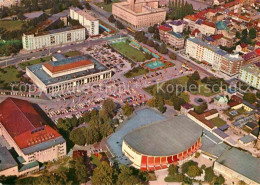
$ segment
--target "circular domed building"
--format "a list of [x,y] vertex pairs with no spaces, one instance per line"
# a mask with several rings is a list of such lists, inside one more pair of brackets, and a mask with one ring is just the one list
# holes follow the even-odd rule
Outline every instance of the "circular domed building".
[[177,164],[186,160],[190,158],[201,146],[202,127],[187,117],[185,116],[177,116],[167,120],[163,121],[154,123],[137,129],[131,132],[125,136],[123,141],[122,148],[122,152],[132,161],[132,165],[137,168],[143,170],[152,171],[161,169],[166,168],[171,164]]

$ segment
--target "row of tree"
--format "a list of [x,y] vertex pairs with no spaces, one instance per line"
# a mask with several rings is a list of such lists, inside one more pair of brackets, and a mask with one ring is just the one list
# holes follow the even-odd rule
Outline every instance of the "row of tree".
[[194,14],[194,10],[192,4],[189,4],[187,1],[183,0],[177,0],[173,1],[170,1],[169,5],[170,13],[168,13],[168,18],[171,19],[181,19],[187,15],[189,15]]

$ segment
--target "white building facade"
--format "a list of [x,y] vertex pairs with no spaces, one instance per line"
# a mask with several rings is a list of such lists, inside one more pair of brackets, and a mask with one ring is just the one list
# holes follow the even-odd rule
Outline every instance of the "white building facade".
[[39,34],[35,33],[27,33],[22,36],[23,49],[28,50],[33,50],[47,48],[49,47],[62,45],[72,43],[84,41],[86,38],[85,28],[81,26],[78,26],[74,27],[68,27],[56,30],[52,30],[40,33]]
[[80,8],[70,8],[70,15],[71,19],[78,20],[80,24],[86,28],[88,32],[88,34],[92,36],[94,35],[98,35],[99,33],[99,20],[94,17],[87,12],[84,11],[79,9]]

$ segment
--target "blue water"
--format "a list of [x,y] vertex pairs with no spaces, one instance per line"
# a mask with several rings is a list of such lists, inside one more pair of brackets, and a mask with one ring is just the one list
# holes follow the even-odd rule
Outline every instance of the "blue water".
[[101,29],[102,29],[108,32],[108,33],[112,31],[111,30],[104,26],[100,24],[99,23],[99,27],[101,27]]
[[131,163],[131,161],[125,156],[123,156],[122,151],[122,142],[125,135],[126,135],[135,129],[145,125],[150,124],[154,122],[165,120],[165,117],[159,113],[153,110],[147,108],[137,111],[136,114],[130,120],[126,121],[122,127],[113,134],[107,139],[107,143],[111,151],[119,162],[126,165]]
[[156,61],[148,63],[145,64],[148,68],[153,69],[157,69],[157,68],[165,66],[165,64],[160,61]]

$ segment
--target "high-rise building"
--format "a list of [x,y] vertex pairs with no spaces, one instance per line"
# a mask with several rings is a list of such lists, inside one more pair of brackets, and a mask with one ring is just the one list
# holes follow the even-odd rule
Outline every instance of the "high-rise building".
[[78,20],[80,24],[86,28],[89,35],[98,35],[99,33],[99,20],[94,17],[87,12],[79,9],[80,8],[70,8],[70,15],[71,19]]
[[166,17],[166,10],[158,7],[160,1],[156,0],[149,0],[145,1],[139,0],[127,0],[129,1],[125,1],[117,3],[113,3],[112,8],[112,14],[113,14],[115,18],[136,29],[152,26],[156,24],[160,23],[164,21]]
[[260,62],[256,62],[258,63],[249,64],[244,66],[240,69],[239,79],[244,82],[255,88],[260,90]]

